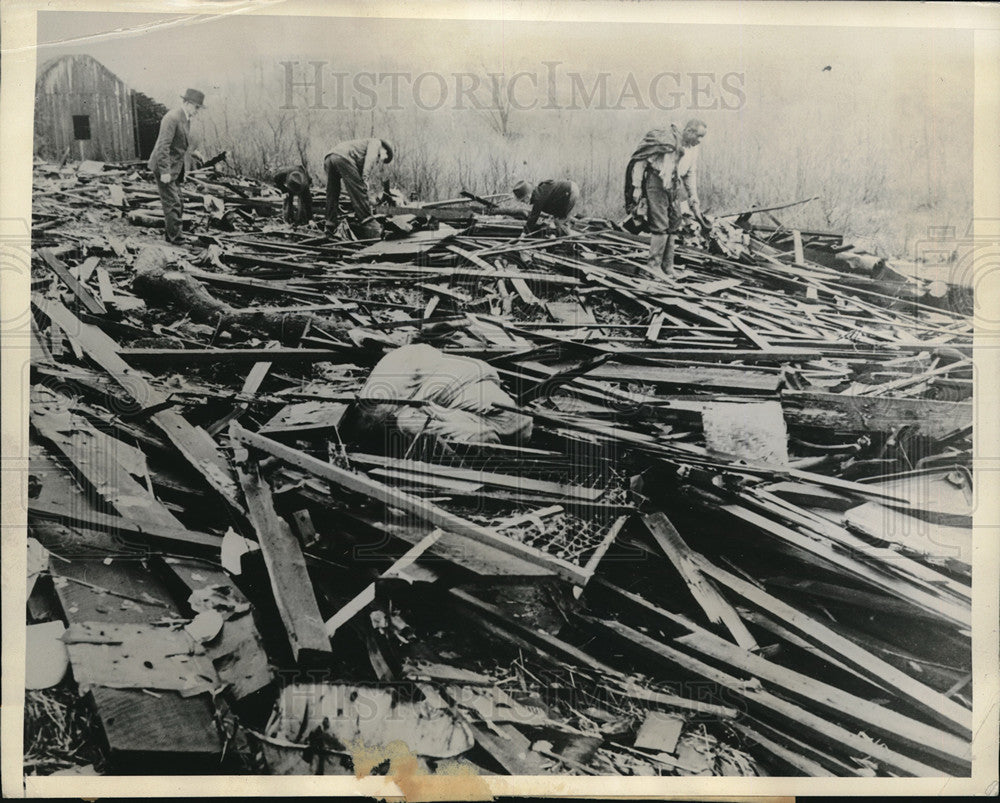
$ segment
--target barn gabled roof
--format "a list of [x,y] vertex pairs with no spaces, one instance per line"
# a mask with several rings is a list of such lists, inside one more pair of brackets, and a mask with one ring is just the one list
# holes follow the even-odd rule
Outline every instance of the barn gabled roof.
[[116,80],[124,84],[125,82],[94,57],[88,54],[64,54],[64,55],[51,58],[46,61],[38,67],[36,78],[36,86],[40,83],[53,68],[59,64],[66,61],[71,61],[83,63],[91,62]]

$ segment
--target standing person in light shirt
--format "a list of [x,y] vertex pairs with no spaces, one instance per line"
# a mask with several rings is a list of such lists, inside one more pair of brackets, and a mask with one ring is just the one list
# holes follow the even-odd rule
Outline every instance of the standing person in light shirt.
[[633,210],[643,196],[649,205],[647,215],[651,236],[650,250],[646,268],[654,274],[667,278],[675,278],[674,257],[676,235],[680,230],[682,218],[679,205],[679,187],[683,185],[692,214],[705,229],[710,225],[702,212],[697,190],[697,162],[701,142],[707,131],[706,123],[692,118],[681,131],[672,123],[669,129],[654,129],[647,134],[631,156],[626,175],[626,206]]
[[339,223],[339,198],[342,185],[347,190],[358,225],[365,237],[374,238],[381,236],[381,227],[372,215],[372,204],[368,192],[368,178],[377,166],[390,163],[393,158],[392,146],[385,140],[372,138],[342,141],[324,156],[324,167],[327,177],[325,223],[325,232],[328,237],[333,237]]

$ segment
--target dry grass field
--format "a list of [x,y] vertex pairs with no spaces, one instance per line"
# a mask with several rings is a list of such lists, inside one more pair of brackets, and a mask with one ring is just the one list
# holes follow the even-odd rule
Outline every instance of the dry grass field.
[[[806,229],[840,232],[882,257],[911,258],[931,227],[950,226],[963,233],[972,217],[971,125],[944,124],[961,120],[967,101],[944,95],[934,116],[915,114],[923,100],[920,93],[903,94],[885,107],[870,102],[874,90],[857,77],[844,78],[817,103],[815,97],[789,97],[789,91],[777,86],[762,100],[750,95],[740,111],[680,109],[669,113],[624,102],[623,108],[511,109],[503,103],[481,109],[448,105],[435,110],[418,109],[406,95],[397,108],[309,108],[316,101],[309,88],[296,90],[288,104],[279,72],[262,66],[217,96],[210,113],[199,119],[205,154],[227,149],[231,166],[241,173],[263,176],[282,163],[302,160],[321,183],[323,154],[340,139],[375,135],[393,141],[397,157],[385,174],[395,185],[426,200],[454,197],[461,189],[483,194],[505,192],[517,179],[572,178],[582,187],[581,213],[612,218],[623,217],[623,174],[630,153],[647,129],[697,116],[708,122],[709,131],[702,148],[699,182],[704,207],[714,215],[819,196],[817,201],[777,213],[782,223]],[[815,82],[827,80],[828,73],[819,73]]]

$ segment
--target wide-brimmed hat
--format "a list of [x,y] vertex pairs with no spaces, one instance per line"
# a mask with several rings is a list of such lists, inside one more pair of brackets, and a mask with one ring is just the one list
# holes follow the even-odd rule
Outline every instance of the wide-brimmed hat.
[[307,190],[309,185],[307,175],[300,170],[293,170],[287,176],[285,182],[285,186],[288,192],[298,195],[303,193]]
[[183,101],[188,101],[193,103],[199,107],[204,107],[204,101],[205,97],[203,92],[194,89],[188,88],[182,98]]
[[525,200],[530,194],[533,188],[529,182],[522,180],[514,184],[511,191],[514,196],[519,200]]

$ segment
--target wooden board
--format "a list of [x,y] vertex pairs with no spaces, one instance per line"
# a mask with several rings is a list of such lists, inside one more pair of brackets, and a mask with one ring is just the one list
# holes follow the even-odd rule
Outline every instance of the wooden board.
[[[247,398],[256,394],[271,368],[271,362],[261,361],[253,364],[244,381],[240,395]],[[249,401],[244,400],[237,404],[228,412],[210,425],[205,427],[206,432],[213,437],[223,430],[230,421],[237,420],[249,407]]]
[[50,249],[44,248],[37,252],[45,263],[73,293],[89,313],[99,315],[104,315],[108,312],[105,307],[82,282],[70,273],[68,267],[57,258]]
[[971,402],[955,402],[921,399],[840,395],[842,394],[784,390],[781,394],[783,412],[789,425],[847,432],[892,432],[905,425],[917,427],[921,433],[932,438],[940,438],[973,425],[973,406]]
[[38,388],[32,395],[31,425],[64,455],[99,494],[124,517],[137,523],[174,530],[184,530],[183,526],[144,486],[139,484],[122,463],[124,450],[130,447],[91,426],[87,420],[69,411],[69,399]]
[[[338,629],[364,608],[375,600],[376,584],[372,582],[349,602],[325,622],[325,631],[328,637],[332,638]],[[435,529],[400,557],[385,571],[380,576],[380,580],[396,576],[419,558],[443,535],[443,531]]]
[[169,582],[175,586],[175,595],[188,601],[192,596],[215,590],[234,611],[219,610],[225,620],[220,635],[204,646],[211,659],[221,680],[229,686],[229,692],[237,701],[262,689],[273,681],[267,654],[264,649],[261,636],[256,626],[249,601],[227,573],[205,562],[171,556],[163,559],[169,570]]
[[262,363],[314,362],[341,361],[346,349],[330,348],[204,348],[123,348],[118,350],[121,357],[131,363],[157,367],[169,364],[211,364],[223,361],[227,363]]
[[869,755],[895,772],[918,777],[935,777],[947,774],[936,768],[910,758],[816,715],[765,690],[758,684],[752,684],[654,639],[619,622],[580,617],[597,630],[615,636],[639,650],[660,657],[669,663],[713,682],[749,703],[762,707],[772,715],[780,717],[799,733],[805,733],[831,747],[857,755]]
[[[535,564],[518,558],[487,544],[471,541],[460,536],[445,532],[432,546],[426,561],[431,567],[442,562],[451,563],[481,577],[525,578],[530,577],[550,577],[554,574]],[[386,552],[383,533],[400,539],[415,546],[435,528],[418,522],[406,522],[402,516],[395,520],[357,510],[351,513],[352,518],[378,531],[379,547],[362,548],[357,557],[391,560],[395,558],[395,554]],[[322,503],[329,501],[324,497]]]
[[761,610],[779,620],[802,638],[823,648],[873,681],[884,686],[911,705],[965,738],[971,738],[971,712],[865,650],[821,623],[733,574],[717,567],[706,560],[700,561],[702,570]]
[[[835,548],[828,539],[819,539],[811,537],[740,505],[724,505],[718,507],[746,523],[756,527],[806,554],[817,558],[834,572],[847,572],[852,578],[866,583],[881,591],[911,603],[917,611],[923,611],[925,615],[960,628],[971,628],[971,609],[968,602],[941,593],[909,578],[901,578]],[[864,549],[870,553],[876,548],[865,545]],[[905,556],[899,556],[898,561],[906,560]],[[891,560],[893,556],[887,554],[887,558]]]
[[[97,327],[82,322],[61,304],[36,296],[31,300],[51,321],[61,327],[72,341],[78,343],[87,355],[107,371],[126,392],[142,405],[150,407],[168,403],[167,397],[149,384],[140,371],[130,366],[119,356],[117,344]],[[235,479],[226,457],[209,435],[201,428],[192,426],[176,410],[164,409],[149,416],[184,457],[234,509],[241,511]]]
[[214,557],[219,554],[222,538],[216,535],[191,530],[187,528],[167,528],[159,524],[139,523],[126,518],[83,509],[76,505],[58,507],[33,502],[29,505],[28,514],[31,519],[56,521],[71,525],[82,531],[99,531],[114,536],[126,545],[137,549],[148,548],[162,548],[169,551],[203,554]]
[[466,482],[520,491],[552,495],[556,497],[596,502],[603,493],[603,489],[569,485],[510,474],[503,474],[466,468],[441,465],[419,461],[405,460],[370,454],[352,453],[351,460],[362,465],[374,465],[393,470],[458,480]]
[[695,388],[731,390],[742,393],[777,393],[782,381],[781,377],[772,373],[762,373],[749,368],[735,369],[700,367],[669,367],[615,363],[602,365],[586,372],[587,378],[608,381],[645,383]]
[[330,647],[301,548],[290,527],[274,510],[270,486],[261,478],[257,461],[249,458],[244,465],[237,467],[237,474],[245,496],[249,517],[254,527],[268,573],[277,607],[286,631],[294,659],[298,662],[330,653]]
[[381,241],[366,247],[348,257],[353,260],[359,260],[377,258],[413,258],[421,255],[458,234],[459,230],[451,227],[446,224],[440,224],[437,230],[428,230],[417,232],[401,239]]
[[758,650],[758,645],[743,623],[738,613],[722,596],[709,579],[703,575],[691,557],[691,551],[663,512],[658,512],[642,517],[648,529],[683,579],[697,602],[711,622],[725,627],[738,645],[749,650]]
[[462,518],[430,503],[384,484],[326,462],[244,429],[234,422],[229,430],[234,440],[267,453],[347,489],[384,503],[452,533],[485,543],[559,574],[572,582],[585,584],[590,574],[577,565],[503,537],[484,527]]
[[754,655],[711,634],[703,631],[680,637],[677,641],[729,666],[746,672],[773,688],[803,700],[840,720],[848,720],[868,733],[875,734],[908,750],[944,759],[962,769],[971,770],[971,743],[952,734],[908,717],[870,701],[845,692],[836,687]]
[[[169,769],[202,768],[219,758],[222,746],[214,720],[214,707],[208,693],[184,698],[175,692],[161,691],[155,698],[138,689],[115,689],[94,685],[90,694],[110,748],[115,766],[130,773],[161,774]],[[147,623],[166,617],[182,617],[166,587],[135,561],[74,558],[52,559],[49,566],[67,622]],[[94,586],[117,592],[120,596],[101,591]]]

